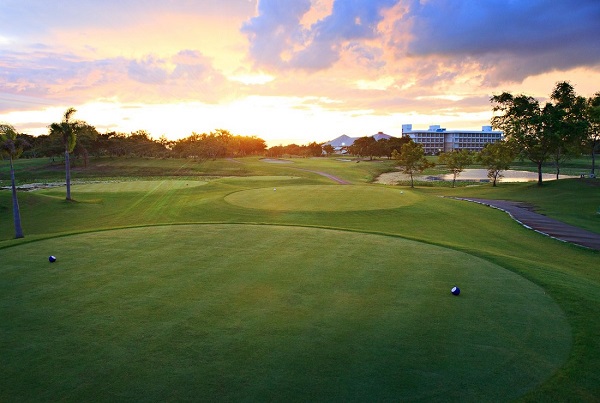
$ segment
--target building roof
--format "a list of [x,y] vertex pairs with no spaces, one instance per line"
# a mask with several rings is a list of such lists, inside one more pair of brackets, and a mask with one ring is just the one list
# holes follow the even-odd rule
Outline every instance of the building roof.
[[[344,134],[330,141],[325,143],[325,145],[330,145],[336,148],[347,147],[352,145],[359,137],[350,137]],[[378,132],[378,133],[371,136],[378,141],[382,139],[389,139],[393,137],[382,132]]]
[[403,134],[420,133],[438,133],[461,134],[489,133],[502,134],[502,131],[496,131],[492,129],[492,126],[482,126],[482,130],[448,130],[438,125],[430,125],[428,129],[413,129],[411,124],[402,124],[402,130]]
[[325,143],[325,145],[330,145],[334,147],[341,147],[348,146],[352,145],[356,138],[353,138],[348,136],[344,134],[330,141]]
[[378,141],[380,140],[383,139],[389,139],[393,137],[394,136],[391,136],[382,132],[379,132],[375,134],[370,137],[376,138],[374,139]]

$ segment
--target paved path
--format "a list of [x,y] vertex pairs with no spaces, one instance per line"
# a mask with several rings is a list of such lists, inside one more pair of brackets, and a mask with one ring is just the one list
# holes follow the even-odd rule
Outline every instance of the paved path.
[[532,206],[522,202],[469,198],[458,198],[456,199],[480,203],[495,208],[499,209],[507,213],[514,219],[525,227],[562,241],[572,243],[596,250],[600,250],[600,234],[582,229],[562,222],[534,212]]

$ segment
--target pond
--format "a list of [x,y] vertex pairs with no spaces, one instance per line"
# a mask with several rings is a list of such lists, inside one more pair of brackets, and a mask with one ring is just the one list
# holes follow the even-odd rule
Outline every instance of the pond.
[[[537,172],[533,172],[516,170],[507,170],[500,173],[504,176],[498,180],[501,182],[534,182],[538,180],[538,176]],[[483,169],[466,169],[457,176],[457,180],[463,181],[482,182],[488,182],[487,170]],[[397,172],[388,172],[379,176],[375,183],[389,184],[393,184],[403,180],[407,180],[411,179],[408,175]],[[453,181],[453,174],[441,174],[439,175],[418,175],[413,178],[418,181]],[[545,174],[542,176],[543,181],[556,180],[556,174]],[[573,178],[576,176],[560,175],[558,179]]]

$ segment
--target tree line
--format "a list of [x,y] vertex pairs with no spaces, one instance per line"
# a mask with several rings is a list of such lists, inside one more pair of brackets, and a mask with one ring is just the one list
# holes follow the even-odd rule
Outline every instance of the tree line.
[[556,169],[557,179],[562,163],[567,159],[583,153],[590,154],[592,158],[591,175],[595,177],[595,155],[600,149],[600,91],[588,98],[577,95],[574,88],[569,82],[564,81],[556,84],[547,102],[542,106],[537,99],[523,94],[515,95],[507,92],[491,97],[494,115],[491,121],[493,127],[504,131],[505,138],[518,152],[519,157],[530,160],[538,167],[538,184],[542,185],[542,166],[547,162],[552,162]]
[[[589,151],[592,157],[591,176],[595,178],[595,155],[600,149],[600,91],[587,99],[576,94],[572,85],[567,81],[557,83],[544,107],[533,97],[505,92],[490,99],[494,115],[491,121],[493,127],[504,131],[505,141],[487,144],[480,153],[475,154],[464,150],[442,153],[439,160],[454,174],[453,187],[458,175],[469,165],[476,161],[485,167],[494,186],[502,171],[508,169],[515,158],[529,159],[538,166],[538,184],[542,185],[542,165],[548,161],[553,161],[558,179],[561,165],[567,158]],[[295,144],[267,148],[264,140],[257,137],[238,136],[222,129],[200,134],[195,133],[185,138],[173,141],[164,136],[154,141],[146,131],[138,131],[128,134],[113,132],[101,134],[92,126],[83,121],[73,119],[76,109],[68,108],[60,122],[50,124],[48,135],[34,136],[17,132],[11,124],[0,124],[0,156],[9,160],[15,230],[16,239],[23,237],[14,176],[13,160],[21,156],[32,157],[50,157],[65,155],[66,200],[71,200],[70,189],[71,154],[82,159],[86,165],[90,155],[99,156],[170,157],[204,159],[258,155],[277,157],[285,155],[314,156],[331,155],[335,148],[314,142],[301,146]],[[413,175],[434,165],[425,156],[423,147],[407,137],[376,140],[366,136],[355,140],[348,150],[349,154],[365,158],[386,157],[395,160],[401,171],[410,175],[411,187],[414,187]]]
[[[254,136],[250,137],[233,134],[226,130],[218,129],[209,133],[198,134],[194,132],[188,137],[176,140],[169,140],[163,135],[157,140],[152,138],[148,132],[141,130],[129,133],[114,132],[100,133],[92,126],[83,121],[72,121],[67,123],[71,128],[75,138],[72,152],[74,156],[87,162],[88,156],[131,157],[184,158],[211,159],[263,154],[266,148],[266,144],[264,140]],[[54,157],[62,154],[64,150],[64,140],[57,124],[51,124],[47,135],[34,136],[19,133],[18,137],[26,141],[29,146],[23,152],[23,157]]]

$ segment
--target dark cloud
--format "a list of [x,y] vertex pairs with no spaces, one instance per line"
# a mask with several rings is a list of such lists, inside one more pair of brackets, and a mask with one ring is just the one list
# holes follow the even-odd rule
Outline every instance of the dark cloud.
[[600,41],[596,38],[600,25],[600,2],[596,0],[540,0],[528,1],[482,0],[451,1],[446,0],[433,0],[421,3],[417,1],[410,2],[409,11],[396,23],[409,25],[412,37],[407,47],[408,54],[414,56],[438,55],[459,58],[467,56],[479,59],[483,66],[490,68],[490,81],[521,80],[529,75],[587,65],[594,65],[600,62]]
[[[481,82],[492,86],[505,81],[520,81],[529,76],[556,70],[566,70],[581,66],[597,66],[600,62],[600,41],[596,38],[600,27],[600,0],[538,0],[526,1],[504,0],[427,0],[334,0],[331,14],[308,27],[301,27],[302,16],[310,10],[309,0],[293,1],[264,0],[259,2],[258,15],[246,23],[243,28],[250,41],[250,54],[257,64],[283,69],[291,68],[315,71],[329,68],[339,59],[342,52],[351,51],[359,64],[378,70],[385,65],[380,53],[375,52],[366,42],[383,38],[377,28],[383,18],[383,11],[398,5],[401,12],[393,14],[396,21],[385,21],[395,29],[389,34],[387,45],[397,48],[396,56],[400,59],[425,60],[435,57],[448,64],[444,70],[449,66],[459,67],[466,61],[488,72]],[[452,79],[446,71],[438,80]]]
[[378,69],[382,68],[385,64],[383,57],[383,52],[381,48],[362,44],[363,43],[357,42],[353,42],[348,45],[346,49],[354,54],[354,60],[357,65],[368,67],[366,68]]
[[243,25],[242,30],[248,37],[250,41],[250,54],[258,63],[278,67],[282,67],[285,63],[282,57],[282,53],[291,49],[294,45],[303,41],[303,33],[300,25],[300,21],[304,14],[310,10],[310,0],[261,0],[258,5],[258,16],[251,19]]
[[333,5],[332,13],[322,20],[317,22],[310,29],[315,32],[315,40],[319,42],[362,39],[370,39],[377,36],[377,25],[382,19],[381,10],[394,6],[399,0],[336,0]]
[[259,2],[258,15],[244,24],[242,31],[248,35],[251,44],[250,54],[258,64],[282,68],[293,68],[309,70],[318,70],[327,68],[337,61],[344,46],[350,41],[370,39],[377,37],[377,25],[382,19],[381,10],[394,6],[399,0],[335,0],[331,14],[308,28],[303,28],[300,24],[301,19],[310,9],[310,0],[294,1],[264,0]]

